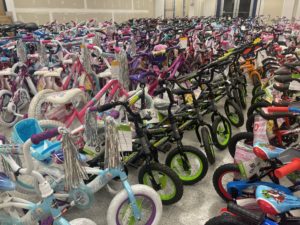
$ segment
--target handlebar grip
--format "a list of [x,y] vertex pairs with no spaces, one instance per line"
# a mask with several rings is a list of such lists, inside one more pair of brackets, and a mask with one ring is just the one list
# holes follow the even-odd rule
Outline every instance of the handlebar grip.
[[269,113],[276,112],[289,112],[289,108],[287,107],[281,107],[277,106],[279,107],[273,106],[269,106],[271,107],[267,107],[267,109]]
[[295,171],[300,170],[300,158],[294,158],[291,162],[285,165],[278,169],[276,169],[274,173],[277,178],[281,178],[289,174],[290,174]]
[[41,133],[32,135],[31,138],[31,142],[34,144],[38,144],[42,141],[56,136],[60,134],[59,133],[58,128],[53,128],[53,129],[45,131]]
[[121,105],[121,102],[114,102],[112,103],[108,103],[101,106],[96,107],[92,107],[91,106],[90,111],[96,111],[101,112],[106,111],[112,108],[113,108],[118,105]]
[[90,49],[94,49],[94,46],[96,45],[92,44],[87,44],[87,48]]

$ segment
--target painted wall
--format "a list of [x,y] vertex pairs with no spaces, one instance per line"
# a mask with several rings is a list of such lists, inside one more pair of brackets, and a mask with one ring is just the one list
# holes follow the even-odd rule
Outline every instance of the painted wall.
[[8,11],[12,12],[14,19],[26,22],[35,22],[42,24],[55,19],[61,22],[64,22],[72,20],[80,21],[94,18],[100,21],[109,20],[113,20],[119,22],[132,18],[145,17],[154,17],[154,0],[6,0],[8,7]]
[[280,16],[282,15],[282,11],[284,3],[285,0],[262,0],[261,4],[261,8],[260,13],[262,15],[270,15],[272,17]]

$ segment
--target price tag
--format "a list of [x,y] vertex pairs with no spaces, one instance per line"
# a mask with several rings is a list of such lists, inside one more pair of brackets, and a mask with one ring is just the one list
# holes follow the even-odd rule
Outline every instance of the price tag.
[[300,82],[296,81],[292,81],[289,86],[289,89],[292,90],[296,91],[300,91]]
[[280,42],[286,42],[286,40],[284,36],[283,35],[279,35],[278,40]]
[[122,152],[127,151],[132,151],[132,137],[131,126],[127,123],[121,123],[123,124],[119,124],[117,128],[118,129],[119,139],[119,151]]
[[112,78],[115,79],[119,78],[120,70],[120,62],[116,60],[113,60],[111,64],[111,70]]
[[188,45],[188,38],[187,37],[184,37],[180,38],[180,43],[179,41],[180,49],[186,49]]
[[157,123],[159,122],[158,111],[155,109],[145,109],[141,110],[141,115],[143,119],[146,116],[151,116],[152,119],[150,120],[145,120],[145,123],[148,124],[152,124]]

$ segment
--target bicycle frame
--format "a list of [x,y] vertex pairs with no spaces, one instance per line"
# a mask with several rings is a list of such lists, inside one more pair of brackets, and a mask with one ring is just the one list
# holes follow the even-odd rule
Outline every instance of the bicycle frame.
[[[117,93],[120,95],[118,96],[124,96],[128,97],[129,96],[127,92],[121,85],[118,80],[110,80],[86,105],[79,111],[78,111],[74,108],[72,113],[71,114],[66,120],[65,125],[66,123],[66,127],[70,127],[76,117],[80,122],[82,125],[84,122],[84,117],[86,112],[88,108],[96,104],[96,102],[100,100],[107,91],[111,88],[113,89],[109,92],[108,97],[106,100],[106,102],[110,102]],[[118,92],[119,90],[119,94]]]
[[62,215],[60,207],[57,204],[55,197],[52,195],[42,200],[40,203],[36,204],[20,198],[13,197],[11,201],[6,203],[0,204],[0,209],[4,209],[10,207],[18,208],[23,209],[29,210],[23,217],[19,218],[14,218],[10,221],[12,225],[16,224],[15,223],[14,219],[18,221],[22,224],[35,224],[51,215],[54,220],[51,224],[56,225],[68,225],[70,224],[67,220],[60,216]]

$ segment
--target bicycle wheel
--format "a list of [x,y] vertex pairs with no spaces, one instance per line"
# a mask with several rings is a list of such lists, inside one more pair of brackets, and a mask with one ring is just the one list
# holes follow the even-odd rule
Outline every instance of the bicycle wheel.
[[206,225],[248,225],[242,221],[241,220],[240,218],[235,216],[229,215],[223,215],[212,218],[204,224]]
[[29,106],[28,113],[28,117],[31,118],[41,119],[45,119],[43,114],[43,105],[46,104],[45,99],[46,95],[54,92],[55,91],[50,89],[46,89],[37,93],[33,98]]
[[232,124],[233,125],[236,127],[241,127],[244,123],[244,117],[243,113],[238,105],[233,101],[229,99],[227,99],[224,106],[225,112],[227,116],[227,117]]
[[[10,112],[8,112],[7,107],[12,97],[12,93],[10,91],[6,90],[1,90],[0,93],[0,125],[2,125],[6,127],[10,127],[14,125],[17,122],[18,118],[17,116]],[[18,112],[18,108],[16,108],[17,113]]]
[[252,105],[258,102],[265,101],[264,99],[265,93],[264,91],[259,91],[252,97],[251,104]]
[[253,128],[255,120],[256,115],[259,115],[255,113],[255,114],[250,115],[247,120],[246,123],[246,128],[247,132],[253,132]]
[[214,144],[219,150],[223,150],[226,148],[231,137],[231,127],[230,123],[227,119],[223,118],[223,119],[219,116],[214,119],[212,126],[212,139]]
[[257,102],[253,104],[248,108],[247,115],[248,118],[253,114],[261,111],[261,108],[271,106],[272,104],[266,101],[260,101],[262,102]]
[[227,186],[228,182],[235,180],[240,180],[241,174],[240,176],[240,171],[237,164],[224,164],[216,169],[213,175],[213,185],[217,193],[223,200],[228,201],[232,200],[232,196],[228,193],[226,189],[226,184]]
[[247,103],[246,99],[247,93],[246,89],[244,85],[239,85],[238,90],[238,94],[240,98],[240,102],[243,109],[246,109],[247,107]]
[[210,164],[214,164],[215,162],[215,153],[213,145],[214,145],[212,140],[211,135],[208,128],[207,127],[203,127],[201,128],[201,132],[202,140],[203,144],[207,159]]
[[253,145],[253,141],[254,135],[252,132],[241,132],[243,133],[238,133],[233,136],[232,137],[229,141],[228,145],[228,149],[230,154],[233,158],[235,157],[236,145],[239,141],[240,141],[248,145]]
[[[178,147],[169,152],[164,163],[168,166],[174,171],[175,171],[183,183],[184,184],[189,185],[194,184],[198,182],[204,178],[207,172],[208,168],[208,164],[207,159],[203,153],[198,149],[194,147],[190,146],[183,146],[181,150],[180,151]],[[188,170],[183,167],[183,160],[181,154],[181,152],[186,155],[188,161],[187,163],[189,166]]]
[[147,164],[142,167],[139,171],[138,178],[140,184],[144,184],[153,188],[157,191],[161,199],[163,204],[166,205],[172,204],[178,202],[182,198],[183,192],[183,185],[180,179],[176,173],[167,166],[156,163],[150,163],[152,164]]
[[158,225],[162,215],[162,203],[158,194],[151,188],[147,186],[138,184],[131,186],[131,188],[142,216],[140,220],[136,220],[133,214],[133,210],[130,203],[127,191],[125,189],[120,192],[114,197],[109,206],[107,213],[107,224],[110,225]]

